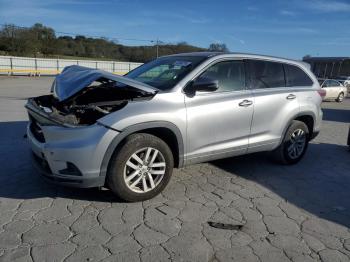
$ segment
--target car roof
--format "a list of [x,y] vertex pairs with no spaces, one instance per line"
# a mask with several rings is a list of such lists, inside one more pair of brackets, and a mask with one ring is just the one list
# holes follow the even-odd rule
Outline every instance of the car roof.
[[167,55],[161,57],[176,57],[193,56],[207,58],[222,54],[226,54],[223,52],[214,52],[205,51],[201,52],[194,52],[182,53]]
[[162,57],[174,57],[197,56],[205,58],[209,58],[217,56],[228,56],[243,57],[261,59],[275,60],[296,62],[300,64],[308,65],[308,64],[300,60],[289,59],[280,57],[274,56],[263,55],[246,53],[230,52],[212,52],[206,51],[204,52],[195,52],[183,53],[175,54],[164,56]]

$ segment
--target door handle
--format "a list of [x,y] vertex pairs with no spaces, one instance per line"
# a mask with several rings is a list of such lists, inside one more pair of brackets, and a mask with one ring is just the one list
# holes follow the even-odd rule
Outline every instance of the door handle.
[[239,106],[243,107],[247,107],[253,104],[254,103],[250,100],[243,100],[243,101],[239,103]]
[[297,96],[293,94],[289,94],[286,98],[286,99],[291,100],[295,99],[296,97]]

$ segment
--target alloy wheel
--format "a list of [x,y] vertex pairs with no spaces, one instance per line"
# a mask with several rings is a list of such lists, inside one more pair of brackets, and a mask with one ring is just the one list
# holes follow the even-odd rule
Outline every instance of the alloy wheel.
[[304,150],[306,143],[306,136],[305,132],[301,129],[296,129],[292,134],[290,138],[290,144],[287,148],[288,156],[292,159],[296,159],[301,156]]
[[128,188],[134,192],[141,193],[145,193],[150,191],[157,187],[157,186],[162,180],[166,171],[166,164],[165,159],[162,153],[158,150],[154,148],[150,147],[145,147],[133,153],[127,161],[124,168],[124,180]]

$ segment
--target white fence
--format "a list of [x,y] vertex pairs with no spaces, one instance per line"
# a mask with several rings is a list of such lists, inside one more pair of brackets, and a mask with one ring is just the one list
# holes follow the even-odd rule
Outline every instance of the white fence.
[[122,75],[137,67],[141,65],[141,63],[127,62],[105,61],[83,60],[61,59],[33,58],[25,57],[0,56],[0,74],[15,75],[54,75],[58,74],[62,71],[64,67],[71,65],[79,65],[93,68],[100,69],[111,72],[117,74]]

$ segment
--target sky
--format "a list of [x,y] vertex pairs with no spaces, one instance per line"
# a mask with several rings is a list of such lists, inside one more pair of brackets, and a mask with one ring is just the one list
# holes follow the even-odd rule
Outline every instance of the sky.
[[212,43],[225,43],[232,52],[239,52],[263,54],[299,59],[305,55],[320,56],[350,56],[350,0],[225,0],[174,0],[170,1],[162,0],[116,0],[112,1],[100,0],[88,0],[84,1],[74,0],[0,0],[0,24],[11,23],[21,26],[30,26],[38,22],[51,27],[58,32],[62,32],[117,39],[123,44],[132,45],[153,44],[147,41],[121,40],[126,39],[159,40],[166,43],[186,42],[190,44],[202,47],[207,47]]

